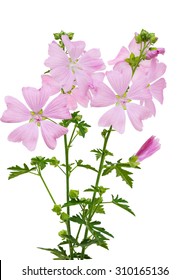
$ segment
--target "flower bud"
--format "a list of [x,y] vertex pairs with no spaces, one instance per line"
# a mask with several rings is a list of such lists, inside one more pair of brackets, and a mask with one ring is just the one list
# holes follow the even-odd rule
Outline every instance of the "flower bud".
[[65,239],[66,235],[68,234],[66,230],[62,230],[57,234],[63,239]]
[[60,204],[59,205],[55,204],[52,210],[54,212],[58,215],[60,215],[62,210],[62,208]]
[[151,136],[141,147],[135,155],[137,157],[137,161],[141,162],[143,160],[150,156],[160,149],[160,145],[161,146],[159,142],[159,139],[155,139],[155,136]]
[[60,219],[65,222],[69,219],[69,215],[67,213],[63,212],[62,212],[60,216]]
[[79,191],[77,190],[70,190],[69,195],[69,196],[71,199],[75,199],[78,198],[79,194]]

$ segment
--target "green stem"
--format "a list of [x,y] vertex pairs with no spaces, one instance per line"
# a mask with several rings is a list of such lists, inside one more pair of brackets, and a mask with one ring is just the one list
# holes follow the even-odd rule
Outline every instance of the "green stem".
[[[66,168],[66,201],[68,204],[69,200],[69,180],[70,174],[69,157],[69,147],[67,141],[67,135],[64,135],[64,144],[65,152]],[[69,243],[70,255],[70,259],[73,260],[73,246],[71,240]],[[70,221],[68,220],[69,221],[65,224],[67,225],[67,229],[68,235],[72,236],[71,235],[71,230]],[[70,215],[70,208],[71,207],[67,206],[67,213],[69,217]]]
[[51,198],[51,199],[55,205],[56,203],[47,185],[41,173],[40,169],[38,169],[38,173],[46,189],[48,193]]
[[79,236],[82,226],[82,224],[80,224],[76,237],[77,242],[79,237]]
[[[105,156],[106,158],[106,153],[105,153],[108,141],[109,138],[112,130],[112,126],[110,126],[110,127],[105,138],[104,137],[104,142],[102,151],[102,155],[101,158],[98,172],[95,184],[95,190],[94,190],[92,199],[90,207],[88,214],[88,217],[87,222],[90,222],[92,218],[95,213],[94,211],[93,213],[94,203],[95,205],[95,200],[97,192],[97,188],[99,185],[100,179],[102,172],[104,164]],[[81,254],[81,260],[83,260],[85,252],[86,247],[83,247]],[[84,240],[87,239],[88,233],[88,229],[86,228],[84,236]]]
[[139,60],[136,66],[135,64],[135,67],[133,67],[132,72],[132,76],[134,76],[134,74],[140,63],[143,58],[144,53],[147,48],[148,46],[149,48],[149,44],[146,45],[146,43],[144,43],[143,49],[141,44],[140,56],[139,54]]
[[77,135],[77,134],[74,136],[75,131],[77,127],[76,125],[75,125],[71,135],[70,140],[68,144],[68,148],[70,148],[72,143],[76,137]]

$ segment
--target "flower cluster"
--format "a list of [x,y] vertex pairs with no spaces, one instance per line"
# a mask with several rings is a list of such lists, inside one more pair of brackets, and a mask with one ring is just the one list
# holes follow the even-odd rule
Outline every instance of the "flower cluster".
[[[85,41],[70,41],[73,37],[73,33],[56,33],[54,38],[60,41],[53,41],[49,46],[49,57],[45,60],[45,64],[49,69],[47,74],[42,75],[42,85],[40,89],[36,89],[31,87],[25,87],[21,90],[28,107],[23,104],[16,98],[9,96],[5,98],[7,109],[1,117],[1,121],[9,123],[28,122],[23,125],[15,129],[8,137],[9,140],[15,142],[21,142],[31,151],[35,149],[38,137],[38,129],[41,129],[42,136],[47,146],[51,149],[55,149],[57,138],[67,133],[68,129],[58,124],[54,119],[59,119],[63,120],[71,118],[70,111],[76,109],[79,105],[86,107],[89,105],[95,107],[100,107],[113,106],[99,119],[99,125],[103,127],[107,127],[111,126],[120,133],[125,132],[126,114],[135,129],[141,131],[143,127],[143,121],[156,113],[154,99],[163,104],[163,91],[166,86],[165,79],[161,76],[165,73],[166,65],[158,61],[157,56],[165,52],[164,48],[156,48],[153,46],[157,39],[153,33],[142,30],[140,34],[136,34],[130,43],[128,48],[122,47],[115,59],[108,62],[114,69],[104,72],[105,65],[101,57],[99,49],[92,49],[85,51]],[[43,107],[52,95],[56,95],[44,109]]]
[[[108,188],[103,186],[100,181],[102,177],[113,173],[131,188],[133,187],[133,181],[131,169],[140,169],[140,163],[160,149],[159,139],[154,136],[150,137],[128,161],[111,159],[106,158],[115,156],[107,148],[110,135],[113,131],[125,133],[126,116],[136,130],[141,131],[143,127],[143,121],[156,115],[155,102],[163,103],[163,92],[166,85],[165,79],[162,77],[166,70],[166,65],[158,60],[158,56],[164,54],[165,50],[154,46],[157,41],[155,34],[143,30],[138,34],[137,32],[127,48],[122,47],[115,58],[108,62],[110,69],[106,71],[99,49],[85,50],[85,41],[72,41],[73,33],[60,32],[54,34],[55,40],[49,46],[49,57],[44,61],[48,69],[41,77],[42,84],[41,88],[23,87],[22,92],[26,106],[15,97],[7,96],[5,100],[7,107],[0,120],[6,123],[25,123],[9,133],[8,140],[21,143],[32,152],[36,147],[38,136],[40,130],[45,143],[51,150],[55,148],[59,137],[64,136],[64,152],[65,156],[63,162],[55,157],[47,158],[42,156],[32,157],[29,167],[25,162],[22,166],[18,165],[9,167],[10,172],[9,179],[28,173],[38,176],[45,188],[53,204],[52,211],[57,214],[63,227],[58,234],[61,240],[56,248],[38,248],[49,251],[56,256],[56,260],[78,260],[91,259],[86,252],[88,247],[95,244],[108,250],[108,239],[114,235],[106,230],[94,216],[98,214],[105,214],[106,207],[111,204],[122,209],[128,213],[135,215],[128,204],[128,201],[117,194],[112,194],[111,183]],[[78,106],[89,107],[111,107],[99,118],[99,126],[108,127],[102,131],[103,147],[91,150],[99,164],[98,166],[85,163],[80,159],[70,161],[70,151],[77,136],[85,137],[89,126],[77,110]],[[66,194],[61,201],[57,203],[43,175],[43,171],[47,166],[59,169],[65,179],[65,183],[61,184]],[[79,189],[71,189],[71,182],[70,178],[76,168],[84,168],[96,175],[95,181],[87,186],[85,180],[83,183],[82,196]],[[91,197],[84,197],[86,193],[92,193]],[[71,133],[67,134],[71,127]],[[111,192],[107,197],[107,191]],[[118,188],[116,184],[116,193]]]

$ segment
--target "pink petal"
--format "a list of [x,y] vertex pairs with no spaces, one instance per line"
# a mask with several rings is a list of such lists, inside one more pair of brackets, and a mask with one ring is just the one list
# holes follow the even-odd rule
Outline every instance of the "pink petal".
[[125,124],[126,120],[125,113],[121,106],[115,106],[104,114],[100,119],[98,124],[100,125],[98,126],[108,127],[112,126],[115,130],[122,134],[125,130]]
[[63,50],[64,49],[60,48],[56,42],[52,42],[49,46],[49,50],[48,51],[49,57],[45,62],[45,66],[49,67],[49,68],[53,69],[60,66],[66,66],[70,63],[69,62],[68,58],[66,54]]
[[137,104],[131,103],[127,103],[127,110],[128,116],[132,124],[136,130],[141,131],[143,127],[143,125],[142,120],[143,120],[151,116],[152,114],[148,108],[141,106]]
[[166,70],[166,65],[163,63],[158,63],[156,59],[152,59],[151,61],[151,65],[150,66],[148,75],[149,77],[148,83],[150,83],[161,77],[165,72]]
[[156,114],[156,109],[154,103],[152,99],[146,99],[144,102],[144,106],[150,110],[153,116],[157,115]]
[[70,69],[66,67],[58,67],[52,70],[51,69],[51,74],[54,79],[59,83],[60,83],[62,87],[63,87],[65,92],[67,92],[71,90],[74,83],[75,76],[71,69]]
[[23,125],[17,128],[9,134],[8,139],[9,141],[16,142],[22,142],[22,143],[28,150],[33,151],[36,147],[37,142],[38,138],[38,129],[37,125],[33,122],[31,122]]
[[47,101],[49,97],[49,94],[46,92],[41,93],[40,91],[34,88],[30,87],[25,87],[22,89],[23,95],[24,97],[26,102],[30,108],[31,108],[33,112],[38,113],[42,108]]
[[100,50],[96,49],[91,49],[83,54],[79,60],[78,65],[79,67],[85,71],[92,72],[100,70],[103,70],[105,68],[105,64],[104,63],[100,57]]
[[70,56],[73,60],[75,60],[83,53],[85,46],[85,42],[83,41],[76,41],[74,42],[70,41],[70,40],[67,35],[63,35],[62,38],[62,40]]
[[130,54],[128,50],[124,47],[122,47],[115,59],[108,61],[109,66],[110,65],[114,65],[118,63],[123,61],[130,56]]
[[130,52],[135,54],[135,56],[138,56],[140,54],[140,50],[141,48],[140,44],[137,44],[135,38],[135,36],[131,41],[129,45],[129,48]]
[[7,107],[7,109],[3,114],[0,120],[3,122],[11,123],[15,123],[25,121],[30,119],[31,117],[31,116],[30,112],[26,106],[17,99],[13,97],[9,96],[5,97],[5,99]]
[[162,78],[160,79],[151,85],[150,86],[149,88],[151,93],[154,98],[158,100],[162,105],[163,101],[163,91],[166,86],[166,82],[164,78]]
[[55,148],[57,143],[56,139],[60,137],[68,132],[68,129],[64,127],[49,121],[42,121],[41,124],[41,130],[42,136],[46,144],[50,149],[54,149]]
[[115,95],[111,89],[103,83],[99,84],[99,86],[96,91],[92,98],[91,105],[91,106],[96,107],[102,107],[111,105],[116,103],[117,101],[117,99]]
[[46,107],[43,112],[43,116],[45,117],[59,119],[67,119],[71,118],[71,116],[66,106],[67,106],[67,99],[65,95],[66,94],[60,94],[60,95],[53,99]]
[[122,95],[124,94],[127,89],[132,76],[132,71],[130,67],[129,70],[130,71],[125,71],[121,73],[118,71],[112,70],[114,71],[109,71],[106,73],[108,80],[113,88],[117,94]]
[[76,82],[78,86],[80,89],[81,90],[85,93],[87,92],[89,85],[90,84],[92,83],[92,79],[91,75],[90,75],[87,73],[79,69],[77,69],[76,73],[75,71]]
[[[67,102],[67,108],[70,110],[74,110],[78,107],[76,98],[75,97],[73,94],[74,93],[70,94],[65,94],[65,95]],[[71,116],[70,117],[71,119]]]
[[151,98],[151,95],[150,95],[147,87],[148,83],[147,85],[147,80],[145,79],[138,79],[140,80],[135,80],[132,85],[130,89],[129,90],[127,95],[128,99],[135,100],[142,100]]
[[43,75],[41,76],[42,80],[42,89],[41,87],[40,92],[44,91],[48,92],[49,95],[53,95],[59,92],[61,88],[61,84],[57,82],[54,78],[48,75]]
[[89,96],[78,88],[77,88],[73,90],[72,95],[73,99],[82,106],[85,107],[87,107],[89,102]]
[[118,62],[113,68],[113,70],[114,70],[118,71],[122,73],[126,71],[127,73],[127,70],[130,74],[131,68],[131,67],[127,62],[123,61],[122,62]]

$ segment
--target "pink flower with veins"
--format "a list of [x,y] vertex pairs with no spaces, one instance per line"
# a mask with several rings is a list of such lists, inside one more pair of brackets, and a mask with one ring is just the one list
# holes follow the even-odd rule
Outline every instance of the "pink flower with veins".
[[164,90],[166,86],[166,82],[164,78],[159,78],[165,73],[166,69],[166,65],[163,63],[159,63],[157,59],[153,59],[149,61],[146,61],[137,69],[133,78],[133,80],[141,79],[145,79],[146,81],[146,87],[149,94],[152,98],[150,99],[144,100],[144,102],[145,106],[149,108],[152,112],[154,116],[156,112],[156,111],[154,103],[152,99],[153,98],[155,98],[161,105],[163,102],[163,90]]
[[143,126],[142,120],[146,119],[152,115],[149,109],[142,106],[138,104],[132,102],[132,100],[142,100],[146,99],[151,98],[146,89],[146,81],[142,80],[136,81],[130,85],[132,74],[131,67],[130,70],[121,72],[114,70],[106,73],[108,80],[112,87],[114,92],[106,85],[104,83],[102,88],[98,88],[98,91],[93,96],[91,103],[92,106],[96,107],[100,107],[107,106],[115,104],[115,106],[108,111],[100,118],[99,123],[100,126],[108,127],[111,126],[120,133],[124,133],[126,118],[125,113],[127,112],[128,117],[135,129],[141,131]]
[[55,80],[60,83],[65,92],[69,92],[73,86],[78,85],[79,88],[84,86],[90,78],[93,73],[99,70],[104,70],[105,66],[100,56],[100,51],[97,49],[92,49],[88,51],[84,51],[85,47],[85,42],[81,41],[76,41],[74,42],[70,41],[67,35],[63,35],[62,40],[66,48],[65,52],[56,42],[52,42],[49,46],[49,58],[45,61],[45,65],[51,69],[50,73]]
[[155,139],[155,136],[151,136],[141,147],[135,155],[135,157],[136,155],[139,162],[140,162],[154,154],[155,152],[159,150],[161,146],[159,142],[159,139]]
[[42,108],[46,103],[49,97],[49,94],[43,90],[42,94],[39,90],[30,87],[26,87],[22,89],[24,98],[27,104],[31,110],[30,110],[22,103],[17,99],[13,97],[9,96],[5,97],[5,101],[7,105],[7,110],[3,114],[0,120],[7,123],[17,123],[27,121],[27,123],[17,128],[9,134],[8,139],[10,141],[16,142],[20,142],[32,152],[35,148],[37,143],[38,137],[38,131],[40,127],[43,138],[46,144],[50,149],[54,149],[57,143],[56,139],[68,132],[68,129],[55,123],[51,118],[56,119],[67,119],[72,118],[66,106],[65,98],[63,96],[59,96],[54,99],[48,104],[44,110]]

